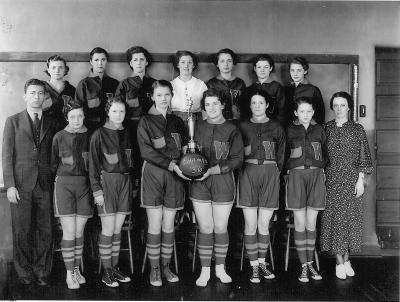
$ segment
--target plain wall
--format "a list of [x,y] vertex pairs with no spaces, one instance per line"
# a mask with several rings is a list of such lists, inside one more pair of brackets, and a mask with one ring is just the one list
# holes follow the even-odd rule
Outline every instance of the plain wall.
[[[22,0],[0,1],[0,52],[24,51],[43,52],[86,52],[96,46],[101,46],[112,52],[121,52],[133,45],[143,45],[151,52],[174,52],[178,49],[188,49],[200,52],[214,52],[221,48],[228,47],[238,52],[249,53],[269,52],[274,53],[359,54],[359,72],[359,104],[366,105],[366,117],[358,120],[367,129],[371,150],[373,150],[375,122],[375,84],[374,51],[375,46],[400,47],[400,2],[319,2],[315,1],[305,2],[244,1],[122,0],[38,0],[32,1]],[[376,244],[375,225],[375,181],[373,176],[366,193],[364,243]],[[2,108],[7,105],[7,100],[1,98],[0,103]],[[0,78],[7,75],[7,70],[0,70]]]

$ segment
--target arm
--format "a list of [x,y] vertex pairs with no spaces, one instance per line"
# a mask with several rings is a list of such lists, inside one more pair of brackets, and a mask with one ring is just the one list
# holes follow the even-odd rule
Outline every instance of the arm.
[[357,125],[359,132],[358,138],[359,136],[360,138],[359,156],[358,161],[358,171],[364,174],[371,174],[373,170],[373,165],[370,151],[367,138],[366,133],[362,125]]
[[323,125],[325,121],[325,107],[321,92],[320,92],[319,88],[314,86],[315,88],[314,94],[313,96],[313,100],[316,107],[315,110],[315,120],[318,124]]
[[15,129],[11,119],[7,118],[3,134],[2,155],[2,159],[3,175],[5,188],[15,187],[14,167],[15,163],[14,164],[15,152]]
[[99,152],[101,152],[101,147],[99,139],[99,132],[95,132],[92,136],[90,140],[89,153],[89,177],[92,189],[93,195],[95,197],[103,195],[100,178],[101,168],[101,158]]
[[286,138],[285,133],[282,127],[279,127],[278,130],[279,135],[277,141],[277,147],[276,151],[277,165],[279,170],[282,171],[284,164],[286,148]]
[[125,103],[126,99],[126,90],[124,85],[124,81],[121,81],[118,86],[115,92],[115,97],[120,97]]
[[277,111],[278,109],[277,119],[281,124],[282,126],[285,125],[286,121],[285,104],[285,96],[283,87],[280,85],[278,85],[277,94],[276,92]]
[[220,174],[225,174],[230,172],[234,170],[235,169],[240,168],[243,162],[244,150],[242,137],[239,130],[236,127],[231,136],[230,142],[231,144],[228,159],[225,163],[224,165],[219,165],[220,169]]
[[50,167],[52,175],[55,176],[60,162],[59,153],[58,142],[57,137],[56,135],[53,139],[51,154],[51,158]]

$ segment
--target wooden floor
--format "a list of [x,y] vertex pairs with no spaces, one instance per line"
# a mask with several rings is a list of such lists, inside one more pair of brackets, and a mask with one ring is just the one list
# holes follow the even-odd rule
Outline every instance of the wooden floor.
[[[299,265],[294,253],[292,253],[288,271],[284,272],[283,257],[275,256],[277,278],[271,281],[263,280],[259,285],[251,284],[248,280],[248,262],[245,262],[245,271],[239,272],[239,259],[235,258],[228,263],[228,270],[233,278],[233,283],[228,285],[221,284],[212,273],[211,280],[206,288],[199,288],[195,286],[195,280],[199,273],[199,266],[192,275],[190,258],[179,259],[180,269],[179,276],[181,280],[178,284],[165,284],[160,288],[152,287],[148,281],[148,270],[143,276],[140,272],[139,263],[135,265],[135,272],[132,282],[115,289],[108,288],[100,282],[100,277],[96,273],[97,265],[94,261],[86,265],[85,275],[89,282],[78,290],[67,290],[65,282],[65,271],[62,260],[56,256],[49,286],[44,287],[18,285],[11,263],[3,264],[0,272],[0,298],[8,300],[33,299],[38,300],[174,300],[216,300],[223,301],[227,300],[268,301],[272,300],[301,301],[399,301],[399,257],[354,258],[353,263],[356,273],[355,277],[344,280],[337,279],[334,274],[334,258],[320,255],[322,281],[311,281],[307,284],[300,283],[297,279]],[[127,259],[123,254],[122,269],[127,272],[129,268]]]

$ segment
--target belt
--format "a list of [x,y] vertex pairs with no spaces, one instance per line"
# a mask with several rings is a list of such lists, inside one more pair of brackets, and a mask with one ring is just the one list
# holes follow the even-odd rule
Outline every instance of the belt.
[[275,164],[276,166],[276,162],[274,161],[269,160],[265,160],[261,159],[262,160],[256,159],[245,159],[245,161],[243,162],[248,163],[258,165]]
[[320,169],[320,167],[312,166],[305,165],[303,166],[299,166],[292,169]]

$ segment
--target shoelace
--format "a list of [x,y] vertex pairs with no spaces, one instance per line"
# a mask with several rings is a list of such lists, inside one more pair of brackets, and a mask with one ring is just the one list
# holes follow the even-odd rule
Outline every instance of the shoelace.
[[258,278],[259,276],[259,270],[258,266],[253,266],[252,269],[253,270],[252,275],[253,278]]
[[308,270],[308,266],[306,265],[302,267],[301,278],[305,278],[309,277],[307,275]]
[[310,271],[314,276],[318,276],[319,274],[314,268],[310,262],[308,265],[308,267]]
[[263,273],[268,276],[272,274],[267,268],[267,263],[263,263],[265,264],[261,264],[260,267]]

